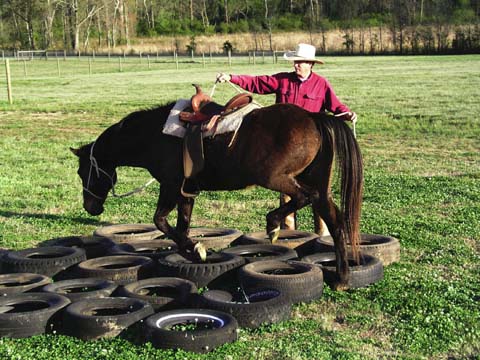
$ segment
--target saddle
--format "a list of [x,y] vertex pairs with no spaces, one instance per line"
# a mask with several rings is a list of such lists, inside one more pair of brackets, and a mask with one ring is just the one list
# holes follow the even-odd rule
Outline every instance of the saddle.
[[216,126],[216,124],[221,118],[251,103],[253,99],[251,95],[246,93],[242,93],[238,94],[231,99],[223,106],[212,101],[211,97],[204,93],[198,84],[192,84],[196,90],[196,94],[191,99],[191,108],[184,111],[180,112],[179,117],[181,121],[193,124],[202,124],[202,131],[208,131]]
[[[204,165],[203,139],[202,132],[210,130],[217,126],[217,122],[225,116],[251,103],[253,99],[251,95],[246,93],[242,93],[235,96],[223,106],[212,101],[211,97],[204,93],[199,85],[193,84],[196,90],[196,94],[191,99],[191,106],[180,113],[179,119],[187,124],[183,145],[183,154],[184,176],[186,180],[191,179],[203,169]],[[184,181],[182,188],[182,195],[192,197],[197,195],[199,191],[193,190],[186,190],[194,185],[190,182]]]

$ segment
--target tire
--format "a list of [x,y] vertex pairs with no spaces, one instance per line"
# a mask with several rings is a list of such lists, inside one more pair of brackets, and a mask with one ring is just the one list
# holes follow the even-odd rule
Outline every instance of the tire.
[[154,262],[150,258],[141,256],[118,255],[116,256],[108,256],[84,261],[77,266],[77,273],[79,277],[86,278],[96,278],[113,281],[115,284],[122,285],[142,279],[150,277],[154,274]]
[[107,280],[91,278],[82,278],[78,279],[66,280],[56,282],[45,286],[41,290],[42,292],[53,293],[68,297],[72,303],[75,302],[86,299],[94,299],[98,298],[109,297],[117,287],[113,282]]
[[169,255],[163,259],[158,260],[160,276],[178,277],[193,281],[198,288],[206,286],[214,282],[226,281],[229,277],[233,277],[235,270],[245,264],[245,260],[241,257],[224,253],[212,253],[207,256],[206,262],[193,263],[178,254]]
[[308,302],[320,298],[323,292],[323,276],[320,268],[312,264],[295,261],[261,261],[248,264],[244,266],[239,270],[238,274],[240,282],[245,291],[249,293],[254,292],[258,289],[275,289],[281,291],[291,303]]
[[189,234],[190,238],[196,241],[200,242],[209,249],[213,249],[218,250],[223,249],[229,246],[232,242],[240,237],[243,233],[238,230],[226,228],[215,228],[199,227],[197,228],[191,228]]
[[172,309],[184,307],[189,303],[192,295],[197,293],[197,288],[194,283],[188,280],[179,278],[155,278],[145,279],[122,286],[117,291],[117,295],[127,297],[140,299],[149,302],[152,306],[155,312],[162,310]]
[[279,245],[265,244],[257,244],[253,245],[244,245],[236,246],[222,250],[222,252],[239,256],[245,258],[246,262],[249,263],[258,261],[277,260],[289,260],[297,258],[297,254],[295,250],[284,246]]
[[73,303],[66,308],[63,315],[63,334],[79,338],[83,340],[93,340],[101,338],[111,338],[119,335],[122,331],[154,313],[153,309],[150,304],[141,300],[122,297],[105,297],[107,298],[89,299],[83,300]]
[[[350,276],[348,282],[348,288],[361,288],[377,282],[383,279],[383,264],[378,258],[365,254],[360,254],[360,265],[356,264],[354,260],[350,258],[349,263]],[[335,263],[336,256],[335,253],[319,253],[304,257],[302,260],[303,261],[317,265],[323,270],[324,280],[328,285],[333,286],[337,279]]]
[[[302,231],[281,229],[280,232],[279,237],[275,245],[285,246],[296,250],[298,255],[301,257],[314,252],[314,248],[315,240],[320,236],[314,233]],[[245,234],[231,245],[264,244],[271,244],[271,242],[264,230],[259,232],[254,232]]]
[[18,294],[37,289],[51,282],[51,278],[44,275],[39,274],[27,273],[14,273],[10,274],[6,274],[0,275],[0,296],[4,296]]
[[262,325],[275,323],[289,319],[291,312],[291,304],[278,290],[262,289],[246,295],[241,292],[243,296],[234,296],[230,292],[218,290],[212,290],[206,291],[197,296],[198,300],[197,303],[199,307],[217,310],[230,314],[237,319],[240,327],[253,328],[257,328]]
[[1,260],[3,264],[3,271],[11,273],[33,273],[40,274],[52,277],[77,264],[86,259],[85,250],[78,248],[73,248],[58,246],[53,246],[49,247],[44,247],[15,251],[11,251],[3,256]]
[[[369,255],[379,258],[385,267],[400,260],[400,244],[399,240],[393,237],[373,234],[361,234],[360,247],[360,252]],[[326,236],[320,238],[315,241],[315,252],[334,252],[334,244],[331,236]],[[349,245],[346,250],[350,250]]]
[[173,241],[169,240],[150,240],[148,241],[143,241],[127,242],[116,245],[109,249],[108,254],[111,255],[136,255],[149,257],[153,260],[157,260],[171,254],[175,253],[178,249],[177,245]]
[[88,259],[95,258],[107,255],[107,250],[116,244],[111,240],[103,237],[95,236],[70,236],[68,237],[64,237],[51,239],[44,242],[39,246],[60,246],[80,248],[85,250],[87,260]]
[[23,338],[35,335],[45,334],[49,330],[50,321],[56,313],[69,304],[70,300],[60,295],[43,293],[22,293],[0,298],[0,337],[19,338]]
[[[218,311],[202,309],[184,309],[161,312],[147,318],[144,324],[145,328],[145,340],[151,342],[154,347],[165,349],[181,349],[198,353],[205,353],[219,346],[236,341],[238,324],[235,318],[228,314]],[[194,324],[211,328],[186,330],[182,331],[181,326],[187,327]],[[181,328],[175,331],[176,326]]]
[[151,240],[162,237],[164,234],[153,224],[119,224],[115,225],[104,226],[99,228],[94,231],[93,235],[107,238],[112,240],[117,243]]

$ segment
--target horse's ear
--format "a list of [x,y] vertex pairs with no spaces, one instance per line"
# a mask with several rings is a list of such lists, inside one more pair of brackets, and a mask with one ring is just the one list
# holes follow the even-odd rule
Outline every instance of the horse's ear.
[[78,157],[80,157],[80,149],[77,148],[77,149],[70,147],[70,151],[75,155]]

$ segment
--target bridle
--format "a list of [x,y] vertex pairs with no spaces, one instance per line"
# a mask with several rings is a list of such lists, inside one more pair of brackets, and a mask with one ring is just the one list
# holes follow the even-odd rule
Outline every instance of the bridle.
[[94,145],[95,147],[96,142],[93,142],[91,147],[89,156],[90,164],[89,172],[86,187],[83,187],[83,190],[95,198],[99,200],[103,200],[105,199],[92,192],[89,188],[93,170],[95,170],[96,175],[98,180],[100,177],[100,173],[104,174],[110,181],[112,186],[111,189],[112,196],[115,197],[120,198],[132,195],[143,190],[156,180],[154,178],[150,179],[146,184],[131,191],[123,194],[116,194],[115,189],[115,182],[113,177],[107,172],[98,166],[98,163],[96,159],[93,155]]

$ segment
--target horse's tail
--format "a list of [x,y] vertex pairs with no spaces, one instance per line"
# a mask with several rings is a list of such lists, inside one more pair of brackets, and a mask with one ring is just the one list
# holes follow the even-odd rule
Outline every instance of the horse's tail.
[[336,156],[340,179],[341,209],[343,216],[344,231],[346,236],[350,243],[353,257],[358,261],[359,254],[360,232],[360,220],[363,191],[363,163],[360,149],[351,129],[343,120],[324,114],[318,114],[316,123],[323,136],[323,141],[328,141],[331,148]]

